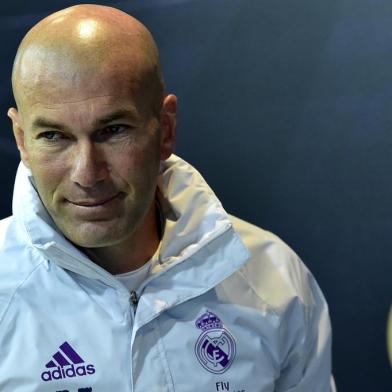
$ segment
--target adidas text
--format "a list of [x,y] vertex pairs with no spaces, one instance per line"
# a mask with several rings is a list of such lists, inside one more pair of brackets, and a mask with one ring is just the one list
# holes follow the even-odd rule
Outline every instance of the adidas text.
[[83,365],[75,367],[74,365],[63,367],[58,367],[54,370],[44,371],[41,375],[41,379],[46,382],[56,380],[81,376],[91,375],[95,373],[94,365],[90,364],[86,366]]

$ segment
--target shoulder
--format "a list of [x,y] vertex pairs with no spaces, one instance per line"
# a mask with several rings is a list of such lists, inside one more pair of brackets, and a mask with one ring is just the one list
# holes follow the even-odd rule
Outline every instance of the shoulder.
[[[328,307],[323,295],[313,276],[294,251],[275,235],[237,218],[231,217],[232,222],[235,229],[249,250],[251,255],[249,261],[231,277],[230,287],[225,287],[225,292],[233,292],[237,286],[241,286],[241,294],[239,304],[256,311],[260,324],[265,324],[266,320],[271,330],[276,331],[276,339],[270,340],[269,348],[278,347],[278,355],[281,371],[280,376],[276,383],[277,390],[330,390],[331,374],[331,328],[328,311]],[[268,334],[266,340],[274,334]]]
[[20,286],[30,277],[33,272],[42,262],[42,258],[35,249],[26,242],[20,232],[16,222],[12,216],[4,219],[0,220],[0,325],[4,315],[7,310],[15,294]]
[[277,236],[254,225],[230,215],[234,228],[250,252],[250,259],[241,269],[239,273],[247,282],[255,295],[276,312],[280,313],[284,312],[293,300],[300,303],[306,307],[315,305],[313,294],[318,294],[320,302],[324,302],[322,295],[315,281],[313,276],[295,252]]
[[275,255],[274,262],[281,260],[285,260],[288,258],[297,258],[297,256],[290,247],[283,242],[280,238],[272,233],[232,215],[228,215],[231,221],[235,230],[240,236],[242,240],[249,250],[252,256],[260,256],[260,251],[264,256],[272,253]]

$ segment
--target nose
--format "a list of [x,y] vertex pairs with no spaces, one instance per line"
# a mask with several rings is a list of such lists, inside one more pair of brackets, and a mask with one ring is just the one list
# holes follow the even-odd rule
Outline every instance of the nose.
[[87,141],[79,142],[72,155],[72,163],[71,180],[82,187],[89,188],[93,187],[98,183],[102,182],[108,176],[108,167],[103,152],[93,141],[89,140]]

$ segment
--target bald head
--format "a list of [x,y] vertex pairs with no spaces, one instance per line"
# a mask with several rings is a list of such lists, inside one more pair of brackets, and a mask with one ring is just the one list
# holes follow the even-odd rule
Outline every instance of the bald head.
[[99,95],[100,79],[123,78],[124,86],[134,88],[140,96],[140,100],[146,102],[146,108],[159,112],[163,97],[163,84],[157,48],[151,34],[139,21],[125,13],[111,7],[92,5],[78,5],[57,12],[42,20],[29,31],[21,42],[15,59],[12,76],[12,83],[14,95],[18,108],[23,113],[24,104],[33,104],[36,99],[41,100],[40,92],[61,92],[61,87],[80,89],[89,84],[94,84],[89,88],[96,88]]

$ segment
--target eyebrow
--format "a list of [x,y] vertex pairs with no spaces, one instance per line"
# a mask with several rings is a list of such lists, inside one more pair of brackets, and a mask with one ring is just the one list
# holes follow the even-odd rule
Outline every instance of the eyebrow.
[[65,127],[60,123],[58,123],[47,119],[43,117],[38,117],[33,121],[32,126],[33,129],[38,128],[47,128],[62,129]]
[[120,109],[103,117],[99,119],[95,122],[95,126],[101,126],[120,119],[126,119],[124,118],[136,120],[138,116],[137,117],[137,113],[133,110],[127,109]]
[[[103,126],[114,121],[121,119],[128,119],[137,120],[138,116],[135,110],[125,109],[121,109],[110,113],[100,118],[95,121],[93,126],[96,127]],[[69,128],[66,125],[40,116],[35,119],[32,124],[32,129],[40,128],[63,129]]]

